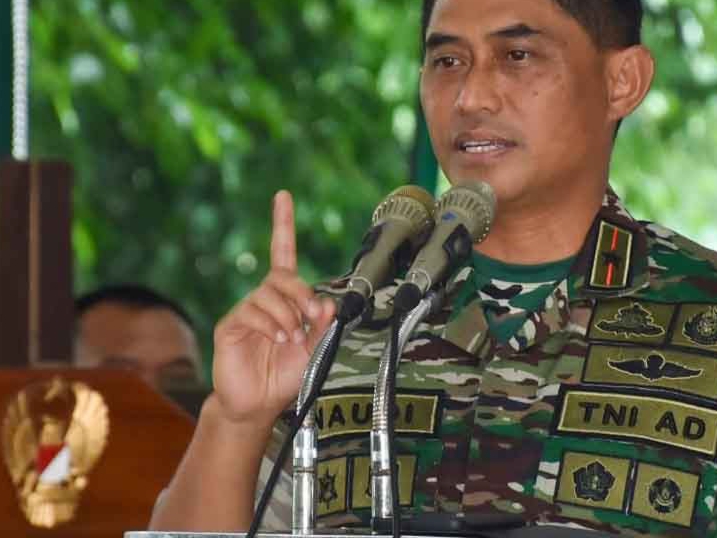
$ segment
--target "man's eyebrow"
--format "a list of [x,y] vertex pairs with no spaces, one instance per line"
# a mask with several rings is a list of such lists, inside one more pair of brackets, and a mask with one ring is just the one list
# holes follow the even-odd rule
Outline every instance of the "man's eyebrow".
[[519,38],[535,36],[547,36],[543,31],[531,27],[524,23],[517,23],[489,33],[489,37],[506,38]]
[[[524,23],[516,23],[488,33],[488,37],[509,39],[522,38],[536,36],[545,37],[552,40],[552,36],[544,31],[534,28]],[[427,38],[425,44],[425,50],[428,51],[446,44],[450,44],[459,43],[464,41],[461,37],[454,35],[437,32],[433,32]]]
[[432,32],[427,38],[425,44],[425,50],[429,51],[446,44],[450,44],[462,41],[458,36],[436,32]]

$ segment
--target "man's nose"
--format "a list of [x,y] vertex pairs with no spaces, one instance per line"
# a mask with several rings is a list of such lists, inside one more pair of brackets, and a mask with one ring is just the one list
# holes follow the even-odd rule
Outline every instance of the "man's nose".
[[492,66],[488,66],[482,67],[476,64],[471,69],[466,76],[462,87],[457,97],[455,105],[459,113],[466,115],[480,113],[497,114],[502,108],[502,100],[499,93],[497,85],[497,76]]

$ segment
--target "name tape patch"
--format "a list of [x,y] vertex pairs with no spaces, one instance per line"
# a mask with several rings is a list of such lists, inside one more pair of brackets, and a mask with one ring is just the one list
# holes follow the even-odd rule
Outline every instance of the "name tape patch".
[[[316,409],[316,422],[319,432],[319,440],[359,434],[365,435],[370,431],[372,422],[372,407],[373,393],[345,393],[333,395],[324,395],[317,400]],[[439,420],[439,402],[440,398],[438,394],[416,394],[402,392],[396,395],[397,409],[395,417],[395,424],[396,432],[411,435],[434,435],[437,431]]]
[[594,435],[612,438],[639,440],[682,449],[712,457],[717,453],[717,410],[706,407],[659,397],[586,390],[579,388],[562,388],[562,402],[555,427],[556,431],[563,433]]

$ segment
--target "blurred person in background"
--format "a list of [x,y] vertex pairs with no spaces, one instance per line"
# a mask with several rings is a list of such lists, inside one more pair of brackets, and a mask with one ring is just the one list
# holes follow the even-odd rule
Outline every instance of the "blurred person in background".
[[76,331],[74,345],[74,362],[76,366],[86,368],[120,368],[134,371],[154,389],[165,391],[202,388],[203,380],[201,355],[192,321],[184,309],[174,301],[145,286],[130,284],[101,287],[76,299]]

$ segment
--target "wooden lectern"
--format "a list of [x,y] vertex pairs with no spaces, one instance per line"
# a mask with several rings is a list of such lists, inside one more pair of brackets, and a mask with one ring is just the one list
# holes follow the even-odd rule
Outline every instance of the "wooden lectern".
[[0,450],[0,526],[3,536],[30,538],[119,538],[126,530],[146,528],[157,495],[169,482],[191,438],[194,426],[193,418],[131,373],[118,370],[80,370],[71,368],[73,313],[70,231],[71,215],[71,169],[67,164],[6,161],[0,164]]
[[[0,511],[4,536],[39,538],[119,538],[127,529],[142,529],[147,527],[155,499],[161,490],[167,486],[191,438],[194,426],[192,419],[169,400],[152,389],[134,374],[122,371],[61,369],[34,370],[22,369],[0,371],[1,414],[7,418],[8,408],[13,408],[18,394],[40,388],[36,393],[42,399],[58,380],[72,390],[75,386],[86,387],[100,395],[106,407],[106,439],[104,448],[91,469],[71,471],[72,476],[64,480],[65,484],[77,481],[84,483],[84,488],[77,492],[75,516],[69,521],[60,523],[50,529],[31,524],[23,508],[27,504],[18,490],[29,480],[32,472],[38,473],[38,461],[27,462],[18,484],[13,483],[6,464],[0,473]],[[16,432],[20,427],[9,424],[5,417],[5,427],[15,431],[3,431],[4,459],[7,440],[19,440],[22,436]],[[61,510],[49,494],[37,504],[37,510]],[[43,450],[39,433],[28,447],[36,461]],[[87,446],[97,434],[93,432],[80,443],[78,452],[92,450]],[[35,431],[42,432],[43,415],[35,412]],[[89,427],[102,428],[101,420],[93,416]],[[67,421],[81,421],[80,417],[74,416]],[[75,448],[69,443],[71,451]]]

